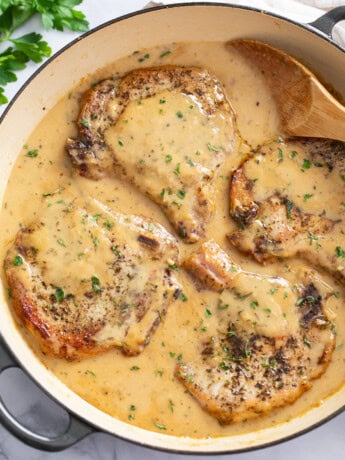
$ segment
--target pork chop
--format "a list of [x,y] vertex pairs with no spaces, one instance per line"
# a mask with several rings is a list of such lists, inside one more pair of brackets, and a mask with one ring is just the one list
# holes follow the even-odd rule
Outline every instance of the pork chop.
[[124,354],[135,355],[142,351],[172,303],[180,295],[180,287],[168,265],[178,264],[178,249],[176,240],[159,224],[138,216],[114,213],[94,200],[87,204],[74,201],[67,206],[61,203],[62,209],[48,208],[37,221],[20,229],[5,259],[5,270],[14,309],[20,321],[35,337],[44,352],[66,358],[74,358],[92,354],[97,354],[114,347],[120,348]]
[[246,254],[250,254],[258,261],[262,263],[273,258],[300,256],[317,267],[325,269],[344,283],[345,278],[342,253],[342,249],[339,245],[343,210],[342,195],[345,190],[345,144],[329,140],[295,139],[283,144],[273,144],[262,149],[246,161],[233,173],[230,190],[230,213],[241,229],[229,235],[229,240],[231,244]]
[[235,141],[234,114],[219,81],[204,70],[192,67],[167,66],[133,71],[122,77],[103,81],[91,89],[87,94],[77,122],[79,133],[78,139],[67,139],[67,151],[73,164],[80,174],[96,180],[110,171],[133,184],[160,206],[179,235],[189,242],[195,242],[201,238],[214,211],[214,190],[213,183],[219,170],[234,149]]
[[201,281],[203,288],[220,290],[219,284],[214,284],[212,279],[223,280],[223,289],[219,295],[217,308],[213,310],[213,315],[217,315],[217,333],[200,343],[200,355],[192,362],[178,363],[175,372],[176,376],[205,410],[223,425],[256,417],[293,402],[312,385],[312,380],[321,376],[326,370],[331,358],[335,342],[331,322],[326,313],[325,304],[329,295],[323,284],[318,282],[311,272],[302,273],[300,279],[291,281],[279,277],[275,278],[244,272],[238,265],[234,264],[224,251],[213,240],[203,244],[187,264],[187,269]]

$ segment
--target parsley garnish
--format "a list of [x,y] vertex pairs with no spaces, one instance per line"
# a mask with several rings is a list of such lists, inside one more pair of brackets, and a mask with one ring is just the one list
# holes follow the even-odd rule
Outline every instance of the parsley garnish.
[[189,299],[187,297],[182,291],[179,296],[182,301],[185,302]]
[[290,219],[291,217],[291,212],[293,207],[293,203],[289,200],[286,200],[285,204],[286,208],[286,215],[287,219]]
[[50,47],[46,41],[42,40],[42,35],[35,32],[29,33],[19,37],[13,38],[14,31],[36,14],[40,15],[45,30],[54,29],[62,31],[66,28],[76,31],[82,32],[88,30],[88,24],[83,13],[72,8],[82,2],[82,0],[8,0],[0,2],[0,43],[4,43],[8,44],[0,54],[0,98],[0,105],[9,101],[4,93],[4,87],[9,83],[17,80],[16,72],[25,68],[30,60],[36,63],[41,62],[44,58],[50,56],[52,51]]
[[170,52],[172,51],[168,50],[166,51],[162,53],[161,53],[159,57],[162,58],[172,53]]
[[59,288],[56,288],[54,295],[55,299],[59,302],[60,302],[65,298],[65,294],[63,289],[61,287],[57,287]]
[[311,164],[310,160],[306,159],[303,159],[303,163],[301,169],[303,172],[308,169],[310,169],[311,165]]
[[213,152],[218,152],[224,150],[224,148],[220,146],[218,147],[215,146],[210,143],[207,143],[207,146],[208,150],[212,151]]
[[92,290],[97,293],[101,292],[100,280],[95,276],[92,276],[91,278],[92,286]]
[[207,308],[205,310],[205,316],[208,318],[212,316],[212,312]]
[[180,164],[179,162],[176,166],[176,167],[173,172],[174,172],[175,175],[179,175],[180,173]]
[[336,258],[337,257],[345,258],[345,250],[344,250],[339,246],[337,246],[335,250],[336,254]]
[[17,255],[13,258],[12,263],[15,266],[21,266],[23,264],[23,260],[21,256],[19,255]]
[[[25,156],[30,158],[34,158],[38,156],[38,150],[36,149],[32,150],[31,150],[26,153]],[[0,62],[0,74],[1,72],[1,60]]]
[[93,371],[89,370],[86,370],[85,373],[86,374],[91,376],[95,378],[96,376],[96,375]]
[[161,430],[165,430],[167,429],[165,425],[161,424],[162,423],[155,422],[154,424],[157,428]]
[[304,193],[303,200],[305,202],[306,202],[314,195],[312,194],[306,193],[305,195]]

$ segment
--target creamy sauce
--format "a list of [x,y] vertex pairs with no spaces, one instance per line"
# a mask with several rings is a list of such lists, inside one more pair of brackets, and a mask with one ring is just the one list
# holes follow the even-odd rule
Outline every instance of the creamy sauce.
[[[264,295],[269,299],[270,318],[261,312],[261,316],[255,318],[261,333],[274,334],[296,328],[296,317],[289,310],[288,294],[292,299],[295,295],[285,283],[284,279],[296,279],[303,270],[304,263],[296,259],[261,266],[230,248],[225,236],[237,228],[229,217],[228,189],[231,172],[240,165],[249,150],[279,137],[279,123],[271,97],[259,75],[234,53],[226,49],[222,43],[188,44],[176,44],[136,53],[115,63],[84,80],[78,89],[64,98],[50,111],[30,137],[20,153],[10,178],[0,219],[2,229],[0,246],[2,260],[19,227],[30,223],[46,209],[58,213],[77,196],[87,201],[95,197],[114,211],[126,214],[146,215],[165,226],[170,232],[174,231],[159,207],[135,188],[114,177],[106,177],[96,182],[75,175],[65,151],[65,140],[76,135],[74,123],[79,110],[80,94],[94,82],[113,74],[119,74],[139,67],[169,64],[204,66],[222,82],[236,113],[237,125],[241,139],[238,150],[223,164],[216,180],[216,209],[204,240],[214,238],[242,269],[236,280],[238,290],[245,293],[249,289],[252,302]],[[342,288],[326,274],[314,274],[325,292],[338,294],[328,296],[325,307],[337,325],[337,346],[327,372],[293,404],[258,419],[223,427],[213,418],[205,413],[174,377],[174,369],[177,361],[182,359],[187,362],[195,357],[200,349],[200,340],[216,333],[219,322],[217,307],[220,301],[233,305],[232,315],[237,316],[242,310],[240,301],[234,302],[234,295],[226,291],[222,295],[206,290],[199,292],[189,276],[180,269],[178,276],[188,301],[179,300],[171,306],[165,319],[142,354],[131,358],[123,356],[118,350],[111,350],[99,356],[71,362],[46,356],[36,349],[40,358],[55,375],[80,396],[103,411],[126,422],[151,430],[175,435],[196,437],[223,436],[256,430],[284,422],[316,405],[342,385],[345,379],[345,313]],[[271,194],[278,183],[293,191],[296,203],[309,212],[320,212],[318,201],[326,203],[329,217],[338,218],[342,199],[336,188],[324,183],[322,173],[316,167],[312,175],[305,171],[303,181],[294,181],[296,169],[300,169],[299,160],[289,158],[284,164],[271,163],[247,173],[256,180],[257,193],[264,197]],[[116,144],[120,140],[131,140],[123,143],[133,161],[140,161],[139,148],[148,132],[124,123],[109,131],[109,143]],[[59,283],[73,283],[73,276],[80,271],[90,277],[98,267],[81,266],[78,261],[73,265],[64,256],[64,248],[60,244],[59,253],[46,271],[51,278],[60,277]],[[139,106],[130,105],[126,114],[138,124],[145,124],[146,115]],[[209,125],[203,133],[188,141],[196,152],[210,140]],[[159,122],[159,99],[153,98],[142,105],[153,112],[154,123]],[[182,96],[174,101],[173,113],[183,109],[187,113],[191,104],[187,97]],[[195,250],[197,246],[180,243],[181,261]],[[276,277],[276,284],[256,282],[254,273]],[[247,309],[244,319],[250,324],[253,320],[254,309]],[[336,236],[339,246],[345,249],[344,235],[340,232]],[[178,138],[173,150],[176,156],[182,147]],[[66,270],[61,274],[56,261],[59,257]],[[270,298],[266,295],[272,288],[278,290]],[[165,144],[162,148],[163,155],[170,154]],[[192,115],[196,124],[200,123],[200,116]],[[175,140],[173,134],[169,134],[167,139],[170,143]],[[305,194],[314,195],[305,202]],[[290,155],[282,146],[286,159]],[[219,143],[215,132],[214,145]],[[59,239],[64,240],[63,228]],[[37,150],[37,156],[29,153]]]

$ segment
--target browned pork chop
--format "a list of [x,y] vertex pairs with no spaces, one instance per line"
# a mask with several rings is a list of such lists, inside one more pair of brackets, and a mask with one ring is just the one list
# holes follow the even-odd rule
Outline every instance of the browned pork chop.
[[179,363],[176,369],[176,376],[196,399],[205,410],[224,424],[246,420],[267,413],[276,408],[293,402],[305,391],[311,387],[312,381],[324,373],[330,361],[335,341],[330,321],[325,310],[324,305],[330,295],[311,273],[305,271],[296,283],[278,277],[274,278],[245,272],[237,265],[232,262],[226,254],[213,240],[203,244],[198,251],[187,263],[187,267],[194,277],[199,278],[204,288],[219,290],[219,280],[222,280],[224,290],[220,293],[217,310],[213,310],[213,315],[217,315],[217,333],[200,343],[200,357],[193,362]]
[[133,184],[160,206],[180,236],[193,243],[203,236],[207,224],[214,211],[214,192],[213,183],[219,169],[234,148],[235,139],[234,114],[219,82],[205,70],[189,67],[168,66],[133,71],[121,78],[105,80],[94,87],[87,93],[77,123],[79,131],[78,140],[68,139],[67,150],[73,164],[81,174],[97,180],[104,174],[111,171]]
[[342,250],[339,246],[337,234],[341,231],[341,223],[344,210],[342,194],[345,190],[344,184],[345,172],[345,144],[327,140],[295,139],[283,144],[273,144],[262,149],[255,155],[247,160],[233,173],[230,190],[230,213],[241,229],[228,236],[231,244],[245,253],[253,255],[256,260],[262,263],[276,257],[291,257],[297,255],[302,257],[314,265],[325,269],[343,282],[345,278],[342,260]]
[[138,216],[117,214],[95,201],[85,204],[74,201],[62,210],[54,208],[47,209],[37,221],[20,229],[5,261],[5,271],[11,294],[13,307],[20,321],[37,339],[42,350],[60,357],[73,358],[102,352],[113,347],[119,347],[125,354],[134,355],[142,351],[165,314],[170,304],[179,296],[180,288],[168,265],[179,263],[177,241],[160,225]]

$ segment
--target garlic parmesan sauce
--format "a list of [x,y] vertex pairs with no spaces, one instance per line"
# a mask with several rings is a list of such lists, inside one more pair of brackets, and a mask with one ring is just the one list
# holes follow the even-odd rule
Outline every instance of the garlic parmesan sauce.
[[[113,177],[106,177],[99,181],[93,181],[79,176],[74,172],[65,150],[66,138],[76,136],[75,121],[77,117],[82,93],[92,84],[111,75],[119,75],[137,68],[169,64],[205,67],[221,81],[235,112],[239,138],[237,149],[223,165],[216,182],[216,211],[208,227],[205,240],[213,238],[229,253],[233,261],[248,272],[278,277],[294,282],[303,270],[304,262],[297,259],[273,262],[262,266],[232,249],[225,237],[237,228],[229,216],[229,180],[232,171],[238,167],[251,149],[278,140],[276,151],[290,159],[279,163],[279,172],[272,163],[250,173],[256,179],[260,196],[265,196],[284,180],[299,206],[307,212],[317,212],[318,199],[322,201],[331,218],[343,218],[343,200],[341,179],[338,186],[334,185],[338,178],[326,181],[320,169],[311,168],[304,172],[305,180],[294,179],[297,168],[286,145],[280,138],[280,128],[274,104],[261,76],[222,42],[173,44],[134,52],[130,55],[87,77],[48,112],[24,145],[11,174],[0,217],[1,233],[1,255],[3,259],[19,228],[33,222],[45,208],[53,208],[57,216],[66,204],[79,197],[85,200],[92,198],[99,200],[116,212],[148,216],[162,224],[174,235],[173,229],[158,206],[132,186]],[[150,430],[171,434],[196,438],[222,436],[257,430],[285,422],[319,404],[342,385],[345,379],[345,308],[342,287],[325,273],[314,273],[314,277],[328,294],[325,307],[336,326],[336,346],[329,369],[295,403],[274,411],[269,415],[223,427],[212,417],[205,412],[174,376],[175,365],[180,360],[188,362],[199,354],[201,341],[217,332],[219,294],[204,290],[199,292],[191,279],[181,268],[178,274],[185,296],[171,305],[166,316],[142,354],[135,357],[126,357],[116,349],[97,356],[74,361],[53,358],[42,354],[27,337],[29,342],[48,369],[77,394],[101,410],[128,423]],[[289,296],[285,295],[270,301],[270,315],[261,313],[258,319],[261,333],[277,335],[283,327],[281,312],[289,319]],[[136,155],[144,138],[150,130],[150,110],[157,110],[157,106],[148,100],[145,117],[141,115],[142,106],[130,107],[132,116],[141,121],[130,130]],[[71,273],[72,260],[65,260],[56,254],[49,262],[50,277]],[[238,287],[243,293],[255,291],[256,298],[269,295],[269,283],[249,282],[247,276]],[[232,316],[243,312],[243,300],[228,292],[223,294],[222,301],[230,304]],[[181,261],[199,246],[188,245],[180,242]],[[197,132],[188,141],[190,149],[197,151],[202,135]],[[189,104],[182,95],[173,102],[172,118],[176,116],[180,104]],[[298,327],[298,321],[291,315],[289,333]],[[339,246],[345,250],[345,240],[342,232],[338,232]],[[254,311],[249,309],[246,314],[250,321]],[[78,270],[89,270],[78,263]]]

